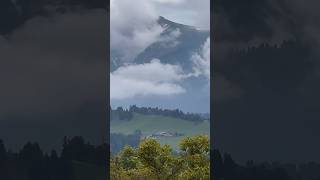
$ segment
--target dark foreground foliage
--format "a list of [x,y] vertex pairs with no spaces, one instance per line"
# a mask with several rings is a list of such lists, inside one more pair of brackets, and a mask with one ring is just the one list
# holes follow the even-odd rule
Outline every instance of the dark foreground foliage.
[[43,152],[38,143],[33,143],[29,142],[23,146],[23,148],[18,152],[11,152],[6,149],[4,144],[0,139],[0,180],[12,180],[16,179],[23,180],[63,180],[84,179],[89,176],[94,177],[91,179],[98,179],[95,177],[102,177],[106,174],[105,170],[107,153],[108,153],[108,148],[106,144],[99,146],[94,146],[86,143],[82,137],[74,137],[70,139],[64,137],[61,154],[54,150],[49,153]]
[[275,162],[271,163],[256,163],[252,161],[248,161],[245,165],[241,165],[235,162],[229,154],[224,154],[223,157],[218,150],[214,150],[213,154],[214,158],[213,173],[216,180],[243,180],[241,179],[250,180],[320,180],[320,164],[314,162],[297,164],[285,163],[279,163]]

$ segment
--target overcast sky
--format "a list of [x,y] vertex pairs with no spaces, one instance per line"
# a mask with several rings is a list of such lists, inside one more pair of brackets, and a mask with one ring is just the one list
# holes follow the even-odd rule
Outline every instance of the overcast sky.
[[[150,13],[157,16],[163,16],[173,21],[184,24],[189,25],[195,26],[201,28],[209,29],[210,23],[210,0],[138,0],[134,2],[136,3],[132,3],[132,1],[128,1],[130,5],[127,12],[130,12],[130,15],[134,15],[137,9],[142,10],[137,13],[146,15]],[[111,16],[114,11],[113,6],[115,3],[119,3],[123,4],[128,0],[122,0],[114,1],[116,0],[111,0]]]
[[157,14],[165,17],[176,22],[184,24],[189,25],[195,26],[201,28],[209,29],[210,23],[210,0],[152,0],[154,3],[155,8],[157,12]]

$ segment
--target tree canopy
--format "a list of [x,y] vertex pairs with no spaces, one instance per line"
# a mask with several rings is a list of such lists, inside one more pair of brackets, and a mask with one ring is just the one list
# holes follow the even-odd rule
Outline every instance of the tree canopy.
[[155,139],[143,139],[137,148],[127,146],[118,154],[110,159],[110,170],[111,180],[160,180],[205,180],[210,179],[210,172],[209,139],[205,134],[192,137],[188,137],[182,140],[179,145],[180,149],[176,155],[169,145],[162,145]]

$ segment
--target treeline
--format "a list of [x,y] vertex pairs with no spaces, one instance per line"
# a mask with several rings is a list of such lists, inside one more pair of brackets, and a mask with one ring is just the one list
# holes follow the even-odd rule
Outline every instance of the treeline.
[[101,167],[105,168],[107,158],[108,148],[106,144],[98,146],[95,146],[85,142],[82,137],[74,137],[70,139],[64,137],[61,154],[54,150],[49,153],[44,152],[40,147],[38,143],[27,142],[19,152],[14,152],[7,150],[2,140],[0,140],[0,179],[10,180],[13,179],[42,180],[50,180],[54,179],[65,180],[70,180],[74,179],[75,170],[73,164],[75,162],[80,162],[92,165],[96,167]]
[[111,120],[131,120],[133,118],[133,114],[132,110],[124,109],[121,107],[119,107],[115,109],[112,109],[110,106],[111,113],[110,111],[110,116]]
[[314,70],[313,67],[309,45],[303,43],[297,40],[286,40],[279,44],[272,45],[268,43],[263,43],[258,46],[248,47],[245,49],[230,49],[227,55],[228,62],[220,61],[215,64],[214,71],[220,73],[229,80],[235,83],[247,92],[256,92],[257,88],[273,90],[276,92],[283,92],[290,90],[298,85],[303,81],[310,71]]
[[122,150],[126,145],[128,145],[132,147],[137,147],[140,141],[142,135],[140,130],[136,130],[133,134],[126,135],[121,133],[111,133],[110,136],[110,148],[111,154],[115,154]]
[[213,150],[213,160],[214,164],[213,169],[214,176],[216,180],[234,180],[238,179],[255,180],[316,180],[320,180],[320,164],[314,162],[299,164],[289,164],[291,163],[284,164],[275,162],[273,163],[256,163],[252,161],[248,161],[245,165],[241,165],[235,162],[229,154],[224,154],[223,157],[218,150]]
[[201,121],[208,120],[206,117],[199,114],[193,113],[185,113],[178,109],[171,110],[167,109],[163,109],[156,107],[155,108],[149,107],[138,107],[135,105],[133,105],[128,108],[130,109],[125,109],[121,107],[119,107],[115,109],[110,108],[111,110],[111,120],[131,120],[133,117],[133,113],[137,113],[145,115],[157,115],[175,118],[177,118],[189,121],[197,122]]

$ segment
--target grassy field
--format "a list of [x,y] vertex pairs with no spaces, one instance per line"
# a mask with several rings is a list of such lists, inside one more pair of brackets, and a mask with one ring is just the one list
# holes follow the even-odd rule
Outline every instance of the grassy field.
[[176,137],[162,137],[158,139],[162,144],[170,144],[172,147],[177,148],[177,144],[183,137],[201,134],[209,134],[210,130],[210,125],[208,121],[203,122],[198,124],[180,119],[174,118],[155,115],[150,115],[134,114],[133,120],[127,121],[111,121],[111,133],[117,133],[130,134],[134,133],[134,131],[138,129],[142,132],[143,136],[147,136],[157,132],[164,131],[174,133],[176,132],[185,134],[184,136]]

